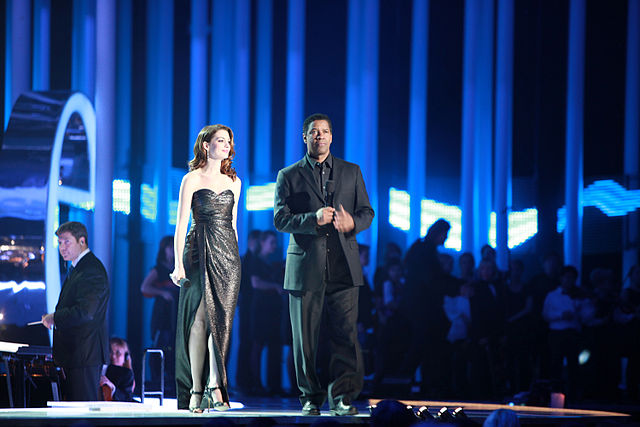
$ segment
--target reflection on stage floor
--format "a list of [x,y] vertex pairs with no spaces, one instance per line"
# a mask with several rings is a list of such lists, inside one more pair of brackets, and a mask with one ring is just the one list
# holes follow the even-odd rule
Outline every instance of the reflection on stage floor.
[[[164,399],[163,405],[159,405],[159,399],[146,398],[144,403],[104,402],[48,402],[48,408],[0,409],[0,425],[31,426],[62,426],[73,425],[81,422],[85,425],[104,426],[133,426],[222,425],[225,420],[231,425],[309,425],[323,421],[335,421],[341,424],[351,424],[368,425],[370,420],[370,406],[378,403],[378,399],[364,400],[356,402],[360,415],[348,417],[331,416],[326,404],[319,417],[301,416],[299,401],[295,398],[253,398],[232,399],[232,409],[224,412],[213,411],[202,414],[193,414],[186,410],[177,410],[176,399]],[[416,410],[422,406],[427,406],[429,414],[434,415],[445,405],[451,411],[461,406],[470,420],[480,425],[494,409],[507,408],[517,411],[522,425],[604,425],[639,425],[634,418],[622,412],[595,410],[559,409],[464,402],[434,401],[402,401]]]

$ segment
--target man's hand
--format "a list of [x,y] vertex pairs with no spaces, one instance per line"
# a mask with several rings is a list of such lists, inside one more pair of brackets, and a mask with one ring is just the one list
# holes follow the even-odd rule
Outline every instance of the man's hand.
[[343,233],[347,233],[351,231],[355,228],[355,224],[352,216],[346,211],[344,209],[342,205],[340,205],[337,211],[336,209],[333,218],[333,224],[337,231]]
[[53,328],[54,324],[54,315],[55,314],[52,313],[48,314],[42,315],[42,322],[44,326],[51,330]]
[[333,207],[324,207],[316,210],[316,216],[318,225],[321,226],[331,223],[334,218],[334,215],[336,211]]

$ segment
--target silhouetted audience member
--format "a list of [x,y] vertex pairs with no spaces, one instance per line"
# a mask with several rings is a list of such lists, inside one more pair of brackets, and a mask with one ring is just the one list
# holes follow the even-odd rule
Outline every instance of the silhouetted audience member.
[[533,359],[531,353],[531,345],[533,297],[523,281],[524,263],[517,259],[511,261],[510,268],[505,289],[505,345],[506,369],[508,384],[508,390],[513,393],[529,389],[531,384]]
[[618,308],[615,313],[618,333],[617,338],[621,356],[627,357],[627,368],[625,373],[626,392],[628,397],[634,401],[640,401],[640,392],[639,388],[640,382],[640,266],[636,264],[632,267],[627,275],[629,282],[628,286],[621,291],[620,303]]
[[533,325],[533,333],[531,337],[535,369],[539,370],[538,378],[546,379],[550,377],[549,342],[548,334],[549,332],[548,324],[543,317],[543,305],[546,297],[549,292],[557,288],[560,284],[560,278],[562,263],[560,255],[555,252],[550,252],[545,255],[542,261],[542,272],[533,277],[528,286],[533,297],[532,321]]
[[377,311],[377,342],[375,360],[374,392],[384,392],[381,388],[384,377],[402,375],[402,363],[409,349],[409,341],[406,335],[399,331],[405,331],[410,327],[406,317],[399,310],[403,295],[405,283],[402,262],[397,259],[393,259],[388,262],[386,275],[387,279],[382,286],[383,297],[378,300]]
[[465,283],[469,283],[475,280],[475,269],[476,267],[475,262],[475,258],[471,252],[465,252],[460,255],[458,259],[459,269],[459,278]]
[[375,336],[376,323],[375,315],[374,294],[369,282],[366,272],[366,269],[370,262],[370,249],[369,245],[363,244],[359,244],[359,250],[360,260],[363,270],[364,285],[359,288],[358,305],[358,318],[357,322],[358,334],[358,339],[360,343],[364,364],[365,376],[369,375],[374,370]]
[[504,285],[498,278],[495,268],[495,263],[488,258],[480,262],[478,269],[478,278],[471,287],[470,303],[471,321],[469,333],[472,342],[470,378],[472,393],[475,398],[485,398],[494,396],[499,392],[502,385],[502,375],[499,348],[500,340],[504,333]]
[[259,383],[259,379],[254,378],[250,369],[251,363],[251,355],[253,344],[253,340],[251,334],[251,321],[252,315],[251,311],[253,288],[251,282],[251,273],[253,269],[254,260],[257,256],[259,249],[259,243],[262,230],[254,229],[249,232],[247,243],[247,250],[242,259],[241,264],[241,282],[238,301],[239,319],[239,337],[238,360],[238,367],[236,375],[237,388],[242,392],[247,393],[252,391]]
[[549,293],[545,299],[543,309],[543,316],[549,326],[549,338],[551,378],[561,385],[563,381],[563,359],[566,358],[567,368],[567,381],[562,390],[553,390],[565,393],[569,397],[575,398],[578,390],[578,356],[580,348],[580,337],[581,325],[580,316],[583,293],[577,286],[578,270],[572,266],[565,266],[562,270],[560,286]]
[[445,219],[440,219],[431,225],[424,239],[418,239],[410,248],[405,256],[406,279],[405,292],[403,296],[402,311],[410,321],[411,327],[411,347],[404,364],[406,374],[413,375],[418,364],[421,364],[422,382],[421,387],[423,392],[427,392],[434,397],[438,396],[448,380],[438,368],[442,365],[442,358],[447,355],[442,349],[446,344],[449,322],[444,312],[443,303],[446,291],[445,273],[438,258],[438,247],[443,245],[447,238],[451,226]]
[[483,427],[519,427],[520,423],[518,415],[515,411],[507,409],[499,409],[492,412],[483,423]]
[[[179,296],[179,287],[175,286],[169,276],[174,267],[174,257],[173,236],[168,235],[162,238],[160,242],[155,265],[149,272],[142,283],[140,289],[145,298],[154,298],[151,320],[151,326],[152,348],[162,349],[165,357],[165,389],[168,396],[175,396],[175,347],[176,333],[177,303]],[[152,358],[151,363],[152,380],[159,385],[161,364],[159,358]]]
[[378,266],[375,271],[374,276],[373,288],[376,295],[381,297],[382,295],[381,288],[382,290],[382,285],[387,279],[387,267],[388,263],[392,260],[398,259],[402,260],[402,251],[399,245],[393,242],[386,243],[383,259],[382,265]]
[[410,407],[396,400],[385,399],[378,402],[371,412],[370,423],[370,427],[387,427],[391,426],[398,427],[407,427],[415,424],[419,421]]
[[[277,249],[277,235],[273,230],[262,231],[260,239],[260,249],[258,255],[254,260],[253,271],[249,272],[253,289],[252,306],[252,332],[253,344],[251,362],[251,371],[256,381],[260,381],[261,375],[261,356],[263,347],[267,347],[267,383],[268,391],[272,394],[282,392],[281,388],[282,324],[283,300],[283,283],[282,272],[274,267],[269,258]],[[259,386],[257,391],[261,391]]]
[[[583,328],[582,334],[585,348],[588,352],[589,357],[582,363],[580,375],[584,380],[584,386],[585,397],[598,398],[609,398],[616,396],[619,376],[614,374],[619,371],[620,361],[620,355],[616,341],[614,320],[614,313],[618,305],[619,293],[615,283],[612,270],[603,268],[594,268],[589,275],[589,286],[586,297],[581,305],[580,317]],[[604,372],[610,373],[607,375],[600,375]]]
[[470,354],[471,347],[469,337],[469,331],[471,320],[470,304],[469,299],[472,293],[472,283],[465,283],[459,286],[459,290],[457,295],[445,295],[443,307],[446,315],[450,322],[450,327],[447,336],[447,340],[450,346],[450,383],[452,390],[452,398],[463,398],[468,396],[469,390],[469,378],[468,378]]

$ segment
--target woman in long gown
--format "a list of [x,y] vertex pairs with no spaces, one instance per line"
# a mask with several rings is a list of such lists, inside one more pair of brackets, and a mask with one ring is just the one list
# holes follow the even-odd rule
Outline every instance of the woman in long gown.
[[[203,127],[198,136],[194,148],[194,157],[189,163],[190,171],[184,176],[181,184],[174,241],[175,259],[175,268],[171,275],[173,282],[180,286],[176,339],[176,379],[178,408],[199,412],[207,409],[222,410],[229,409],[225,363],[228,355],[231,328],[240,285],[240,259],[237,241],[236,219],[241,183],[231,165],[235,153],[232,130],[222,124]],[[190,210],[192,217],[192,225],[187,236]]]

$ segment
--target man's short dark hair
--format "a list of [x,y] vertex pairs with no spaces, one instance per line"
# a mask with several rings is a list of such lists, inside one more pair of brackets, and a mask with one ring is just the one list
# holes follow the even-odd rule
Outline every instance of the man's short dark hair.
[[59,235],[68,231],[78,242],[81,237],[84,237],[86,245],[88,246],[88,233],[86,227],[82,223],[74,221],[70,221],[62,224],[55,232],[56,236],[61,236]]
[[573,275],[575,279],[577,279],[579,275],[577,268],[571,265],[565,265],[562,269],[562,275],[564,275],[568,273]]
[[309,129],[309,127],[314,121],[319,120],[324,120],[328,123],[331,133],[333,133],[332,123],[330,118],[325,114],[321,113],[314,113],[306,118],[303,123],[303,134],[306,134]]
[[248,240],[259,240],[261,236],[262,232],[262,230],[257,229],[253,229],[249,232],[248,236]]

